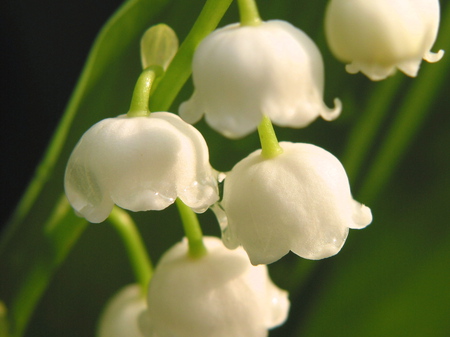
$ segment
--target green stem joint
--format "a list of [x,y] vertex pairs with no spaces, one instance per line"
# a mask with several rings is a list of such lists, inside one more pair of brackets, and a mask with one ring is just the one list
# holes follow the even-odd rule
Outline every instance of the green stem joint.
[[258,127],[258,131],[262,149],[262,153],[261,154],[264,158],[268,159],[273,158],[283,153],[283,150],[279,144],[274,130],[272,124],[270,120],[267,116],[264,116],[261,122]]
[[240,16],[240,22],[242,26],[256,26],[260,25],[262,21],[260,17],[259,13],[255,0],[238,0],[238,4]]
[[207,250],[203,242],[203,234],[196,214],[186,205],[179,199],[177,199],[176,202],[182,221],[185,234],[188,240],[189,250],[189,255],[193,258],[199,258],[207,254]]

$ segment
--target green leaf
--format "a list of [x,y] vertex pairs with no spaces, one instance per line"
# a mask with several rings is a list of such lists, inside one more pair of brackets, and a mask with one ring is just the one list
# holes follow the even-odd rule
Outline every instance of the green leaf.
[[[62,193],[62,185],[65,166],[71,151],[83,132],[96,122],[107,117],[114,117],[127,111],[135,81],[141,72],[139,57],[139,42],[144,31],[169,0],[130,0],[123,5],[104,27],[95,43],[68,107],[32,182],[8,226],[7,234],[2,238],[0,249],[0,273],[2,277],[0,299],[6,303],[10,309],[8,318],[12,336],[17,337],[22,336],[33,312],[44,291],[48,286],[56,270],[68,254],[86,226],[86,221],[75,216]],[[184,43],[167,73],[171,75],[177,67],[184,67],[182,76],[168,76],[159,82],[171,88],[169,97],[163,101],[169,105],[190,75],[190,61],[193,52],[202,38],[215,28],[230,5],[231,0],[208,0],[193,28]],[[195,18],[198,12],[191,17]]]
[[[0,275],[2,275],[2,286],[0,290],[0,299],[4,300],[10,310],[9,315],[10,327],[12,336],[21,336],[37,302],[48,285],[51,277],[85,227],[85,221],[76,217],[66,202],[61,200],[62,186],[65,164],[74,145],[84,131],[95,122],[103,118],[117,115],[126,112],[135,79],[140,72],[139,59],[139,40],[156,15],[162,10],[169,0],[131,0],[124,3],[102,29],[94,44],[78,83],[65,112],[31,184],[23,197],[10,222],[0,244]],[[64,203],[66,208],[55,225],[51,225],[53,220],[48,217],[55,218]],[[46,222],[51,229],[43,234],[43,226]],[[64,222],[64,227],[59,226]]]

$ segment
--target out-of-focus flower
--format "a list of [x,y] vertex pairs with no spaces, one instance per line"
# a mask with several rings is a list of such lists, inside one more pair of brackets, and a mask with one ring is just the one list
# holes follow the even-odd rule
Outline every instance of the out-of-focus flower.
[[422,59],[432,63],[440,60],[444,53],[441,49],[436,55],[430,51],[436,39],[440,17],[439,0],[331,0],[326,11],[325,24],[326,35],[330,49],[338,59],[347,63],[346,70],[353,74],[360,71],[374,81],[381,80],[395,73],[397,68],[408,76],[415,77],[419,69]]
[[223,231],[222,238],[227,247],[233,249],[241,244],[248,254],[253,265],[272,263],[291,251],[300,256],[309,259],[321,259],[337,254],[345,242],[349,228],[362,228],[371,223],[372,217],[370,209],[354,200],[351,195],[348,179],[345,171],[338,159],[324,149],[310,144],[281,142],[283,153],[271,159],[266,159],[261,156],[261,150],[257,150],[238,163],[225,178],[223,199],[221,205],[226,214],[217,213]]
[[177,244],[164,254],[156,269],[149,286],[147,311],[140,316],[141,328],[145,336],[152,337],[197,337],[201,336],[216,337],[267,337],[267,330],[283,323],[287,317],[290,304],[287,298],[287,292],[276,287],[269,278],[266,266],[251,266],[246,253],[242,249],[228,250],[218,238],[205,237],[204,241],[208,251],[206,255],[195,260],[188,255],[188,245],[186,240]]
[[107,304],[101,316],[99,323],[97,335],[99,337],[143,337],[138,324],[139,315],[146,309],[147,305],[145,296],[143,296],[141,288],[138,284],[133,284],[127,286],[118,292]]
[[193,79],[195,90],[191,98],[180,106],[180,116],[189,123],[195,123],[205,114],[206,121],[214,129],[229,138],[239,138],[255,130],[265,114],[276,124],[285,127],[306,127],[320,115],[326,120],[333,120],[339,116],[342,104],[336,98],[334,110],[327,108],[323,101],[324,74],[322,56],[314,43],[305,33],[286,22],[275,20],[261,23],[257,26],[244,26],[233,24],[217,30],[204,39],[195,52],[193,63]]
[[162,210],[174,202],[177,197],[196,212],[202,212],[218,200],[216,173],[210,166],[208,150],[205,140],[197,130],[173,114],[165,112],[156,112],[147,117],[128,117],[124,115],[103,120],[91,127],[82,137],[76,146],[67,165],[65,177],[65,190],[67,197],[73,208],[90,222],[101,222],[107,218],[115,204],[130,211]]

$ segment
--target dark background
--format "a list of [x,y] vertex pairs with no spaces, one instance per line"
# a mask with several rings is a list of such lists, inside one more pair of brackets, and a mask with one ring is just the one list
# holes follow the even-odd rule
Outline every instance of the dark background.
[[0,204],[1,216],[0,223],[4,224],[26,187],[63,112],[83,65],[91,45],[102,25],[123,1],[119,0],[97,1],[80,0],[70,1],[46,0],[42,1],[28,0],[3,0],[0,4],[0,25],[1,67],[0,71],[1,139],[1,172],[0,177],[1,195]]

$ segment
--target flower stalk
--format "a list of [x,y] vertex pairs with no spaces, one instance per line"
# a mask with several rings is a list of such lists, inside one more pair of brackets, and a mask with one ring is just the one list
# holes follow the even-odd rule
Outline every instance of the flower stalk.
[[255,0],[238,0],[238,4],[240,17],[240,22],[242,26],[256,26],[260,25],[262,21],[260,17],[259,13]]
[[136,83],[133,93],[132,99],[129,110],[127,114],[128,117],[144,117],[150,115],[149,102],[152,86],[156,78],[164,72],[160,66],[150,66],[143,70]]
[[153,267],[151,261],[141,237],[134,222],[127,212],[116,206],[112,210],[108,220],[114,227],[123,241],[129,257],[137,281],[141,287],[142,294],[146,294],[149,282],[153,274]]
[[272,124],[270,120],[267,116],[264,116],[261,122],[258,127],[258,132],[262,149],[261,155],[267,159],[273,158],[283,153],[283,150],[279,144]]
[[207,254],[207,250],[204,244],[203,239],[203,234],[196,214],[192,210],[191,208],[184,204],[181,200],[177,198],[176,202],[182,222],[186,237],[188,241],[189,251],[188,255],[194,258],[199,258]]

